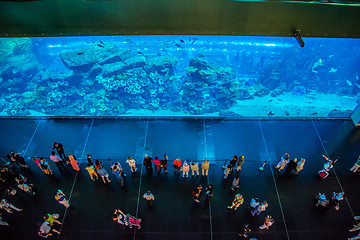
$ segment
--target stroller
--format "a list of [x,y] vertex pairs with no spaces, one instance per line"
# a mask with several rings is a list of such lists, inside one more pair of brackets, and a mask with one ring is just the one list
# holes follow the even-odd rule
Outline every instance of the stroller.
[[131,228],[134,226],[138,228],[139,229],[141,229],[140,222],[141,224],[141,219],[139,219],[129,214],[124,214],[121,210],[117,209],[116,208],[114,212],[114,216],[113,220],[118,222],[118,223],[126,226],[130,226],[128,227]]
[[139,229],[141,229],[140,222],[141,224],[141,219],[135,217],[129,214],[127,214],[124,220],[125,221],[125,225],[128,226],[130,227],[128,228],[132,228],[134,226],[138,228]]

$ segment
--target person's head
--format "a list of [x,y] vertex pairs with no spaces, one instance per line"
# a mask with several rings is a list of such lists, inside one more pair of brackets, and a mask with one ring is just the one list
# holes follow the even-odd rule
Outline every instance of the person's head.
[[130,160],[133,158],[130,156],[127,158]]
[[[167,154],[164,154],[164,157],[167,157]],[[360,159],[360,156],[359,157]]]
[[51,155],[54,156],[55,154],[54,150],[53,152],[52,150]]
[[54,142],[54,146],[58,146],[58,143],[56,142]]
[[40,161],[43,161],[45,159],[42,157],[40,157]]
[[91,165],[91,163],[89,163],[88,162],[87,167],[90,167]]
[[207,160],[203,161],[206,163],[209,161]]
[[202,189],[202,186],[201,185],[197,185],[197,189]]
[[194,166],[196,164],[193,162],[191,162],[191,165]]
[[148,158],[148,155],[146,154],[143,156],[146,158]]
[[286,155],[285,160],[289,160],[289,157],[287,156]]
[[44,215],[43,218],[45,220],[46,220],[50,217],[48,215]]
[[259,198],[254,198],[254,201],[258,203],[260,202]]
[[236,180],[239,180],[239,177],[237,175]]
[[95,162],[96,165],[99,165],[100,163],[99,159],[98,161],[97,159]]
[[267,207],[268,205],[267,201],[262,201],[264,202],[260,203]]
[[233,160],[237,160],[238,159],[236,155],[234,155],[233,158]]
[[297,162],[297,158],[293,158],[295,159],[292,161]]
[[155,156],[155,160],[158,160],[158,158],[159,157]]
[[117,162],[113,165],[116,167],[117,167],[119,163]]
[[181,157],[180,159],[178,156],[177,161],[181,161]]
[[147,190],[147,195],[150,195],[151,194],[150,189],[148,192]]
[[32,157],[32,160],[35,161],[36,160],[36,156]]
[[241,156],[241,160],[244,160],[244,156]]
[[268,221],[272,219],[272,216],[268,215],[265,217],[266,222],[267,221]]

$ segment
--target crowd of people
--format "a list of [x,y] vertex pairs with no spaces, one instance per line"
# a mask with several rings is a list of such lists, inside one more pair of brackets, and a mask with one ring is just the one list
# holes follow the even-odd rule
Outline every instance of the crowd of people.
[[[13,151],[7,155],[9,163],[2,166],[0,177],[0,181],[10,183],[8,192],[12,195],[17,194],[15,186],[24,193],[34,196],[35,192],[31,183],[23,176],[18,172],[17,168],[29,168],[24,158]],[[168,174],[168,165],[169,157],[165,153],[160,160],[157,156],[153,158],[146,154],[142,162],[138,163],[137,160],[130,156],[124,162],[129,165],[129,170],[133,173],[139,172],[137,166],[141,164],[145,167],[148,175],[154,172]],[[200,176],[200,169],[202,177],[207,177],[209,172],[210,165],[208,159],[201,163],[194,161],[184,161],[180,158],[176,158],[172,163],[175,175],[182,173],[182,178],[188,178],[191,170],[191,177]],[[69,171],[68,165],[76,172],[81,171],[77,158],[72,154],[66,155],[62,144],[54,142],[49,159],[56,165],[60,172]],[[296,159],[298,158],[291,159],[289,154],[285,153],[275,167],[274,171],[287,175],[291,174],[296,175],[305,168],[305,158]],[[108,172],[104,167],[100,160],[94,160],[90,154],[87,154],[87,163],[85,169],[88,173],[92,181],[102,181],[105,185],[111,182]],[[61,225],[58,214],[46,214],[38,232],[40,236],[47,237],[55,233],[59,234],[59,231],[53,227],[54,223]],[[320,193],[315,196],[316,200],[316,206],[327,208],[330,204],[334,206],[337,211],[340,207],[340,201],[344,199],[344,192],[333,192],[332,197],[329,201],[324,193]],[[245,156],[237,157],[235,154],[228,164],[225,163],[223,167],[223,177],[224,181],[235,172],[239,173],[242,169],[245,160]],[[129,214],[124,214],[120,209],[115,209],[113,220],[123,225],[131,227],[135,226],[140,229],[141,220]],[[244,204],[244,195],[235,192],[239,187],[240,179],[238,175],[234,175],[230,189],[234,194],[234,199],[227,208],[231,209],[235,211]],[[253,216],[258,215],[263,212],[268,208],[268,201],[261,201],[255,196],[249,203],[249,213]],[[121,187],[125,187],[125,179],[126,175],[120,162],[116,162],[111,165],[110,170],[119,183]],[[53,175],[51,164],[43,158],[32,157],[32,161],[47,175]],[[338,160],[332,160],[323,155],[326,161],[322,169],[318,172],[318,176],[324,179],[328,176],[330,171]],[[66,208],[71,206],[68,198],[62,190],[58,190],[55,195],[55,200]],[[16,207],[4,198],[0,203],[0,208],[10,213],[14,211],[22,211],[22,209]],[[199,203],[203,188],[201,185],[196,185],[192,192],[192,198],[194,202]],[[270,228],[275,222],[271,215],[266,215],[263,224],[258,228],[261,230]],[[152,208],[155,198],[149,189],[143,196],[146,201],[149,208]],[[208,184],[205,189],[206,201],[209,201],[214,195],[212,184]],[[246,224],[243,232],[238,235],[245,238],[252,232],[250,224]],[[360,155],[350,171],[357,172],[360,168]],[[0,215],[0,225],[9,226],[9,224],[3,220]],[[349,231],[360,230],[360,224],[359,224]],[[359,235],[350,239],[360,239],[360,233]]]

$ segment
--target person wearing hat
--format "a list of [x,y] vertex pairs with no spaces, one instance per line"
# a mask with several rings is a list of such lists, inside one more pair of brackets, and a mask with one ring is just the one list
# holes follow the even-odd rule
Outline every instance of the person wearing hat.
[[148,192],[143,195],[143,198],[146,199],[148,207],[151,208],[154,200],[155,199],[153,195],[149,190]]

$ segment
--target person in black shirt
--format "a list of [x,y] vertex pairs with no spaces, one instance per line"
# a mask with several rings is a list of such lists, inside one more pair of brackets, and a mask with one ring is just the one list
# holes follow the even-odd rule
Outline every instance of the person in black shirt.
[[198,203],[200,202],[199,200],[201,193],[202,186],[201,185],[197,185],[195,189],[193,190],[192,195],[194,201]]
[[147,155],[145,155],[145,157],[143,161],[143,164],[146,168],[148,174],[152,172],[153,168],[152,170],[152,158]]
[[161,166],[160,170],[160,172],[162,167],[164,169],[164,173],[167,173],[167,165],[168,157],[165,153],[164,156],[164,157],[160,162],[160,168]]
[[25,168],[29,168],[26,163],[24,158],[22,157],[17,153],[16,154],[14,150],[12,150],[10,159],[11,160],[17,164],[17,165]]
[[289,161],[285,169],[284,173],[285,175],[289,175],[296,169],[297,165],[297,158],[294,159]]
[[57,151],[59,156],[62,160],[66,161],[66,159],[67,159],[65,154],[64,151],[63,145],[60,143],[54,142],[53,147],[51,150],[52,152],[55,148]]
[[230,174],[232,174],[234,168],[237,162],[238,158],[235,154],[233,158],[230,162],[230,167],[231,165],[230,170]]
[[209,184],[206,188],[206,199],[211,200],[211,199],[213,195],[213,185]]

